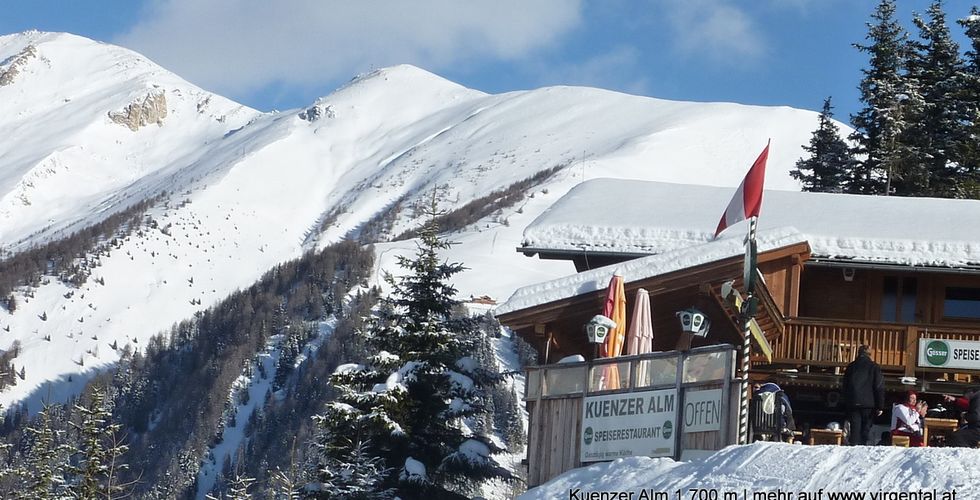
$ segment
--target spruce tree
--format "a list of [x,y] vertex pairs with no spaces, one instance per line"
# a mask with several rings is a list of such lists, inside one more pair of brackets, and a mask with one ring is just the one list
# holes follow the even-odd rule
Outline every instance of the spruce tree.
[[254,498],[252,494],[248,489],[252,487],[256,480],[253,478],[243,475],[235,474],[235,477],[230,482],[228,486],[228,490],[224,497],[226,500],[250,500]]
[[294,470],[284,471],[276,467],[276,471],[271,476],[270,480],[271,484],[270,491],[272,497],[276,500],[299,500],[302,496],[302,485],[298,479]]
[[867,45],[855,44],[856,49],[869,54],[869,68],[862,69],[863,77],[859,85],[862,109],[850,117],[854,130],[849,139],[856,145],[854,154],[860,158],[844,183],[844,191],[849,193],[868,194],[888,193],[888,182],[901,163],[898,139],[904,127],[903,108],[907,105],[905,98],[907,94],[901,72],[904,66],[906,41],[907,36],[895,16],[895,0],[881,0],[871,17],[873,22],[868,23]]
[[70,468],[78,480],[69,488],[76,498],[120,498],[127,496],[125,490],[130,485],[122,483],[119,478],[128,469],[128,465],[121,458],[128,450],[128,446],[122,443],[118,435],[122,425],[113,422],[111,408],[103,392],[99,389],[93,389],[89,404],[85,406],[74,406],[82,418],[81,424],[74,424],[79,433],[80,445],[74,453],[78,456],[77,464]]
[[801,181],[803,185],[803,191],[824,192],[841,192],[849,174],[856,164],[849,147],[840,136],[840,130],[832,119],[832,112],[831,97],[824,100],[823,107],[818,119],[818,128],[813,132],[809,145],[802,147],[810,156],[798,160],[794,169],[789,172],[792,177]]
[[477,480],[511,477],[490,455],[501,450],[484,434],[474,432],[465,422],[478,414],[487,395],[484,388],[499,382],[500,375],[481,368],[473,356],[480,338],[476,322],[471,317],[455,317],[452,312],[457,303],[450,277],[463,270],[462,264],[442,262],[438,253],[450,245],[440,238],[434,221],[438,214],[432,205],[429,221],[420,232],[417,252],[413,258],[399,257],[399,266],[407,273],[401,277],[385,276],[392,291],[381,303],[376,314],[362,334],[374,352],[366,365],[342,365],[330,380],[338,392],[338,398],[318,421],[322,427],[320,447],[332,459],[344,459],[363,446],[367,455],[382,458],[386,474],[382,487],[395,488],[399,497],[418,498],[431,495],[440,498],[463,497]]
[[521,414],[522,410],[519,405],[520,399],[515,389],[511,389],[507,407],[507,415],[506,438],[508,443],[513,451],[526,445],[527,435]]
[[965,65],[961,80],[962,86],[961,94],[966,105],[967,129],[958,149],[961,166],[963,170],[962,181],[963,198],[980,199],[980,9],[974,5],[967,17],[958,21],[970,42],[970,46],[965,55]]
[[[322,448],[322,446],[334,446],[329,442],[334,440],[319,441],[315,446],[314,453],[320,459],[313,472],[316,480],[303,489],[319,498],[354,500],[386,500],[394,497],[394,490],[384,485],[392,471],[384,465],[384,458],[370,455],[368,442],[358,442],[342,454],[336,453],[336,450]],[[328,426],[321,416],[314,417],[321,427]]]
[[53,408],[46,406],[39,414],[33,425],[26,428],[26,433],[32,441],[23,464],[14,471],[19,480],[19,488],[12,492],[14,498],[35,500],[61,498],[65,495],[65,478],[63,473],[68,462],[68,447],[62,441],[61,431],[54,429]]
[[913,96],[918,100],[906,120],[908,124],[902,135],[901,142],[906,146],[908,154],[901,181],[896,184],[896,194],[919,196],[962,197],[961,172],[958,151],[967,132],[968,106],[963,94],[965,70],[958,46],[951,36],[940,1],[934,1],[927,10],[928,21],[916,14],[912,20],[919,30],[919,39],[909,43],[906,80]]

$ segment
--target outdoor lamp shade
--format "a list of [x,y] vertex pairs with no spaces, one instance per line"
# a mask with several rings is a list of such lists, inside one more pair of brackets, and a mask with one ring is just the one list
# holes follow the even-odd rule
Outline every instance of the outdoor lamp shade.
[[586,325],[586,330],[589,342],[595,344],[601,344],[605,342],[608,334],[617,324],[609,318],[603,315],[595,315]]
[[681,328],[683,332],[692,334],[701,337],[706,337],[710,328],[710,321],[704,313],[694,307],[675,313],[681,323]]

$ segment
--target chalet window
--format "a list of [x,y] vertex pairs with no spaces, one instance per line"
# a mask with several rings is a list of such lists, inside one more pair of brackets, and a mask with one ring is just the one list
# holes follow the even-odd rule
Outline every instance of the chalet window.
[[881,300],[881,321],[911,323],[915,321],[917,285],[917,278],[886,276],[883,280],[883,288]]
[[945,318],[959,318],[980,319],[980,288],[956,287],[947,287],[945,290],[945,297],[943,314]]

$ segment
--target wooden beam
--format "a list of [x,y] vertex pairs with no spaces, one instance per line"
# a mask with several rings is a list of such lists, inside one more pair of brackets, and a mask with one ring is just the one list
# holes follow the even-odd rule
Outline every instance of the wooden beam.
[[914,377],[917,363],[917,356],[916,356],[918,345],[919,333],[918,328],[910,324],[906,329],[906,337],[905,352],[906,356],[905,363],[905,376],[910,377]]
[[794,261],[790,268],[790,280],[789,301],[787,315],[790,317],[799,317],[799,311],[801,277],[803,264],[794,257]]

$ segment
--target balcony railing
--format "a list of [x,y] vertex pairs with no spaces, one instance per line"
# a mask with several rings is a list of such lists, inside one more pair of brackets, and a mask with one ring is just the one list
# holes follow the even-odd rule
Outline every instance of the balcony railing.
[[918,342],[919,338],[930,338],[980,341],[980,328],[972,329],[920,324],[916,325],[854,321],[841,321],[801,318],[786,321],[783,333],[772,342],[774,364],[842,368],[855,358],[858,346],[869,345],[871,357],[886,371],[899,372],[912,376],[916,370]]

